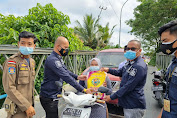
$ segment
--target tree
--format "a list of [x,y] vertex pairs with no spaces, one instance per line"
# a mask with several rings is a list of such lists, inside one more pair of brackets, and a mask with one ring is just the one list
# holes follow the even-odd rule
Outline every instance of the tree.
[[[74,35],[74,31],[72,28],[68,28],[67,26],[70,22],[70,20],[69,16],[65,15],[61,12],[57,11],[58,10],[54,8],[52,4],[47,4],[44,6],[42,6],[38,3],[36,7],[29,9],[29,14],[25,16],[22,16],[16,17],[13,15],[5,16],[1,14],[0,15],[0,44],[10,44],[17,45],[19,33],[23,31],[29,31],[35,34],[39,40],[37,44],[38,47],[45,47],[43,48],[49,47],[53,48],[55,40],[59,36],[63,36],[67,38],[69,40],[70,44],[70,51],[79,50],[91,50],[91,48],[84,46],[83,42],[76,36]],[[44,71],[43,73],[44,68],[42,66],[41,68],[35,83],[36,88],[39,92],[41,80],[42,82]],[[1,54],[0,56],[0,61],[1,65],[4,61],[5,59]],[[37,55],[39,56],[35,58],[36,63],[38,63],[41,55]],[[3,93],[2,83],[0,83],[0,94]],[[0,72],[0,80],[1,82],[2,72]]]
[[4,15],[0,14],[0,44],[17,44],[18,40],[18,34],[24,30],[29,31],[35,34],[39,40],[39,43],[36,44],[40,47],[53,47],[55,41],[58,36],[63,36],[67,38],[69,40],[70,44],[70,49],[71,51],[78,50],[82,50],[85,48],[81,40],[74,35],[74,31],[72,28],[68,28],[67,26],[70,22],[69,16],[65,15],[61,12],[57,11],[58,10],[52,6],[54,5],[50,4],[47,4],[43,7],[38,3],[36,7],[29,9],[29,14],[25,16],[17,17],[17,18],[12,15],[6,16],[2,16]]
[[77,20],[76,21],[77,25],[74,29],[75,34],[78,35],[79,38],[84,41],[84,45],[88,46],[94,49],[95,47],[96,49],[96,46],[92,44],[96,43],[95,36],[96,38],[98,23],[99,19],[95,20],[97,19],[93,18],[92,14],[90,15],[86,15],[84,18],[84,23],[82,27],[81,23]]
[[84,41],[84,45],[91,47],[92,49],[96,49],[96,48],[98,49],[103,48],[108,44],[109,40],[111,37],[113,33],[113,29],[114,29],[116,25],[111,29],[111,32],[109,28],[109,23],[107,23],[105,27],[101,26],[99,23],[99,21],[100,19],[93,18],[92,14],[90,15],[85,14],[87,15],[85,16],[84,17],[83,26],[78,20],[76,21],[77,25],[74,29],[75,34],[78,35],[79,38]]
[[153,51],[153,53],[155,48],[157,52],[158,46],[158,44],[159,36],[157,32],[159,28],[160,27],[168,22],[177,18],[177,13],[176,15],[177,7],[177,1],[175,0],[138,0],[142,3],[134,9],[134,13],[135,19],[131,19],[126,22],[130,27],[132,27],[131,33],[140,38],[143,45],[144,51],[149,52]]
[[97,38],[96,37],[97,41],[97,49],[102,48],[103,48],[109,43],[109,39],[111,38],[113,33],[115,32],[113,31],[116,25],[113,26],[111,30],[111,32],[109,28],[109,23],[107,23],[105,27],[104,27],[100,25],[98,27],[98,33],[102,34]]

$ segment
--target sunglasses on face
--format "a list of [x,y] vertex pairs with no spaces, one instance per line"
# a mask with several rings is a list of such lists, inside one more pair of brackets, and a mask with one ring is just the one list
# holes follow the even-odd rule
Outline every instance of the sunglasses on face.
[[133,47],[131,48],[127,47],[126,50],[130,50],[135,51],[137,49],[139,48],[135,48]]

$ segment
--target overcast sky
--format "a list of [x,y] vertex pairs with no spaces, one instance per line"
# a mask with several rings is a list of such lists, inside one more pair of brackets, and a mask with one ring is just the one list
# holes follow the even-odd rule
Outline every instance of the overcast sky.
[[[105,26],[108,21],[110,24],[110,28],[112,28],[112,26],[117,24],[116,28],[114,29],[114,33],[111,39],[110,38],[110,43],[113,43],[114,45],[118,44],[119,40],[119,28],[120,22],[119,24],[120,16],[120,11],[123,4],[126,0],[0,0],[0,11],[3,15],[7,15],[12,14],[16,16],[23,16],[28,14],[28,9],[35,7],[37,3],[39,3],[43,6],[47,4],[48,3],[52,3],[53,5],[57,10],[62,12],[70,17],[71,23],[68,27],[72,27],[76,26],[75,21],[78,20],[82,23],[83,21],[83,16],[86,14],[93,14],[93,16],[97,18],[100,12],[100,6],[105,7],[103,8],[107,7],[107,9],[102,11],[100,21],[101,25]],[[135,36],[131,35],[128,33],[131,29],[127,24],[126,26],[125,21],[134,18],[133,11],[133,9],[137,7],[140,3],[135,0],[129,0],[125,5],[123,8],[122,17],[122,21],[121,36],[120,45],[122,46],[126,45],[129,40],[137,38]]]

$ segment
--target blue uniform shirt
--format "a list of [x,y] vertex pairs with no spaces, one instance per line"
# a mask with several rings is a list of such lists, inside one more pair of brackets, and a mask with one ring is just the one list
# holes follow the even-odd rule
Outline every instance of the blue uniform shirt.
[[133,109],[135,108],[146,109],[146,105],[144,93],[144,89],[143,89],[146,82],[147,72],[147,66],[142,58],[139,55],[139,57],[134,60],[135,61],[127,62],[122,68],[118,70],[109,69],[108,73],[118,76],[122,77],[122,79],[120,85],[120,89],[116,92],[109,97],[112,99],[112,100],[118,98],[118,104],[124,108],[127,109]]
[[169,92],[168,97],[170,101],[170,108],[171,112],[168,112],[163,110],[162,117],[163,118],[177,118],[177,58],[175,58],[177,57],[173,58],[172,62],[168,68],[167,70],[166,77],[167,79],[170,71],[171,73],[174,69],[174,71],[172,75],[171,82],[169,84]]
[[40,95],[44,97],[51,98],[57,98],[57,95],[61,93],[61,87],[58,87],[55,83],[55,81],[60,81],[62,84],[64,80],[65,82],[70,84],[71,85],[79,91],[82,91],[84,88],[78,83],[77,83],[75,79],[77,79],[77,75],[68,70],[67,70],[66,66],[65,66],[61,56],[57,54],[57,53],[53,51],[47,58],[45,62],[44,75],[44,79],[42,83],[41,84],[41,90]]

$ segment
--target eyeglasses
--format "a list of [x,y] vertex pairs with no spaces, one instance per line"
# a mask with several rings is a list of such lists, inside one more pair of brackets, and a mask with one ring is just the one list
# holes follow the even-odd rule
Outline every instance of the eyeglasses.
[[131,48],[127,47],[126,50],[130,50],[135,51],[136,49],[140,49],[139,48],[135,48],[133,47]]

